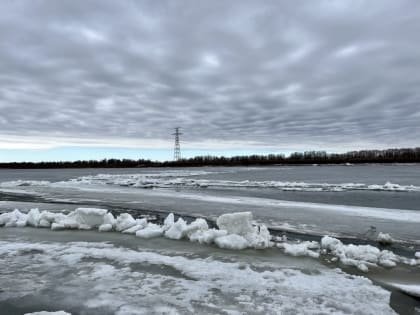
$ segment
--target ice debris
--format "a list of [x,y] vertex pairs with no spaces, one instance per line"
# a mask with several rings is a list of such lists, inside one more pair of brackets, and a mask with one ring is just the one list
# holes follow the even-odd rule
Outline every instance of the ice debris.
[[284,253],[294,256],[308,256],[314,258],[318,258],[319,256],[319,252],[317,251],[319,248],[319,243],[315,241],[306,241],[299,243],[295,244],[285,243],[279,244],[279,246],[277,247],[284,248]]
[[[122,213],[115,218],[107,209],[85,208],[79,208],[67,214],[61,212],[41,211],[32,208],[27,214],[16,209],[0,215],[0,226],[11,227],[21,227],[28,226],[49,228],[53,230],[74,229],[97,229],[101,232],[115,231],[135,235],[141,238],[151,238],[163,236],[167,238],[176,240],[185,239],[202,244],[214,244],[221,248],[240,250],[247,248],[263,249],[274,245],[267,227],[262,224],[258,225],[254,223],[252,212],[244,212],[225,214],[218,217],[216,221],[218,229],[209,228],[206,220],[199,218],[189,223],[179,217],[175,222],[175,216],[171,213],[166,217],[162,225],[148,222],[146,218],[140,219],[134,219],[129,213]],[[313,241],[294,243],[287,242],[287,238],[280,238],[284,242],[277,243],[277,247],[282,248],[286,254],[297,256],[308,256],[316,259],[322,254],[330,254],[334,256],[332,260],[338,260],[343,264],[356,267],[365,272],[372,266],[395,267],[397,262],[406,262],[402,258],[387,250],[382,250],[370,245],[345,245],[338,239],[328,236],[324,236],[320,243]],[[420,252],[416,252],[415,258],[406,263],[416,265],[420,260]],[[389,242],[390,236],[381,232],[378,237]]]
[[40,312],[26,313],[24,314],[27,315],[71,315],[71,313],[68,313],[64,311],[55,311],[51,312],[49,311],[38,311]]
[[102,232],[116,231],[127,234],[133,234],[141,238],[150,238],[162,236],[173,240],[186,239],[196,242],[208,244],[213,243],[222,248],[233,249],[255,248],[260,249],[272,246],[271,236],[266,226],[254,224],[251,211],[221,215],[217,220],[218,229],[210,229],[206,220],[199,218],[188,224],[184,219],[178,218],[176,222],[173,213],[169,214],[161,225],[149,222],[145,219],[134,219],[129,213],[122,213],[115,218],[107,209],[87,208],[78,208],[68,213],[45,211],[41,212],[37,209],[32,209],[26,214],[16,209],[11,212],[0,214],[0,226],[11,227],[22,227],[26,226],[50,228],[52,230],[77,229],[82,230],[96,229]]
[[377,238],[377,242],[382,245],[391,245],[394,241],[390,234],[385,233],[381,232],[380,231]]
[[367,272],[369,266],[375,266],[380,265],[386,267],[395,267],[400,258],[389,250],[382,250],[370,245],[355,245],[351,244],[345,245],[338,239],[328,236],[324,236],[321,241],[321,247],[326,253],[330,253],[339,258],[340,262],[346,265],[358,267],[357,268],[362,271]]

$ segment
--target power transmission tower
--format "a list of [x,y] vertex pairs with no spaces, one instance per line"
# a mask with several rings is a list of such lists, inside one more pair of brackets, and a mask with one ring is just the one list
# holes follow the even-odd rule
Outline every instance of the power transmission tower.
[[176,127],[175,129],[175,133],[171,134],[174,135],[175,135],[175,139],[174,156],[174,160],[177,161],[181,159],[181,152],[180,147],[179,136],[183,134],[180,131],[180,127]]

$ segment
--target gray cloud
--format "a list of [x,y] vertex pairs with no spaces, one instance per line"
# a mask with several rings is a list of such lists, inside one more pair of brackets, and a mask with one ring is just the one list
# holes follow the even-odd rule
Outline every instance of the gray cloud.
[[400,146],[417,146],[420,135],[420,3],[416,1],[188,1],[5,1],[1,3],[0,28],[0,135],[18,137],[68,137],[74,139],[113,138],[159,140],[170,138],[171,127],[182,126],[185,133],[184,139],[191,142],[224,141],[250,142],[269,147],[320,148],[350,148]]

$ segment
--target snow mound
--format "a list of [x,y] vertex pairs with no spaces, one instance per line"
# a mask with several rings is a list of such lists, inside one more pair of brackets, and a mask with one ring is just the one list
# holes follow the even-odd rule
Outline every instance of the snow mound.
[[398,256],[387,250],[382,251],[379,249],[370,245],[352,245],[354,244],[345,245],[339,240],[335,238],[327,236],[324,236],[321,240],[321,248],[326,252],[330,253],[339,258],[340,262],[346,265],[358,267],[357,268],[362,271],[367,272],[369,266],[375,266],[380,265],[384,267],[394,267],[399,260]]

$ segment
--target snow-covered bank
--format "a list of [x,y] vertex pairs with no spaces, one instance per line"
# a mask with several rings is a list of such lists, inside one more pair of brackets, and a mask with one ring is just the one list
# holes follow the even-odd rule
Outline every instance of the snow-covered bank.
[[[308,256],[314,258],[333,256],[332,260],[339,260],[342,264],[355,267],[366,273],[370,267],[381,266],[387,268],[395,267],[399,262],[413,266],[420,265],[420,254],[412,258],[401,257],[388,250],[382,250],[370,245],[344,245],[339,239],[328,236],[323,237],[320,243],[315,241],[295,242],[289,242],[285,239],[278,237],[273,238],[265,225],[255,223],[251,212],[241,212],[220,215],[216,221],[218,229],[210,228],[206,220],[198,218],[188,224],[181,216],[176,221],[174,216],[171,212],[161,225],[149,221],[145,218],[135,219],[128,213],[122,213],[115,218],[107,209],[85,208],[78,208],[66,214],[60,212],[40,211],[36,208],[26,213],[16,210],[0,214],[0,226],[9,227],[23,227],[27,226],[60,230],[69,229],[88,230],[95,229],[101,232],[108,232],[113,231],[128,234],[132,234],[140,238],[148,239],[162,236],[169,239],[177,240],[184,239],[202,244],[214,244],[221,248],[239,250],[247,248],[262,249],[272,247],[281,248],[287,255],[298,256]],[[383,243],[383,238],[389,242],[392,238],[389,234],[379,233],[378,243]]]
[[13,290],[0,291],[0,306],[5,302],[22,303],[40,309],[39,305],[46,303],[53,309],[60,309],[70,313],[99,314],[242,314],[289,314],[299,310],[299,314],[395,314],[389,305],[390,293],[363,277],[349,275],[337,269],[328,269],[319,264],[309,264],[302,269],[295,266],[286,267],[273,261],[269,264],[258,261],[247,262],[238,257],[233,261],[220,260],[216,257],[184,255],[183,249],[179,254],[165,250],[133,249],[110,243],[62,241],[46,241],[28,236],[28,242],[11,238],[7,241],[0,241],[0,263],[3,273],[2,282]]

